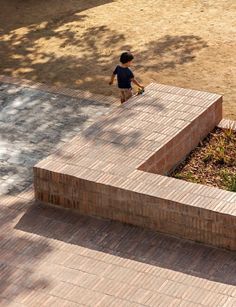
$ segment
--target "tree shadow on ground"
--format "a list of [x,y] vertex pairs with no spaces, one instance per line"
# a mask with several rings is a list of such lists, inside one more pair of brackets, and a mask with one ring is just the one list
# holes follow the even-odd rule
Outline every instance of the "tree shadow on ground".
[[[236,257],[235,253],[176,238],[149,230],[124,224],[119,222],[83,216],[76,213],[57,208],[53,208],[40,204],[34,204],[19,221],[15,227],[15,229],[62,241],[66,243],[85,247],[94,250],[102,252],[164,268],[221,283],[236,286]],[[63,223],[63,228],[60,227],[60,223]],[[50,229],[47,225],[51,225]]]
[[1,64],[0,67],[0,74],[11,75],[45,83],[79,89],[88,89],[92,92],[102,94],[115,94],[117,90],[108,86],[108,80],[118,60],[120,52],[124,49],[134,51],[135,57],[137,75],[141,76],[142,72],[156,72],[168,69],[175,69],[179,66],[194,61],[198,52],[202,49],[207,47],[207,43],[201,38],[195,35],[190,35],[174,36],[168,35],[156,40],[150,41],[139,50],[134,50],[135,47],[127,43],[127,39],[124,33],[120,30],[112,30],[107,25],[90,26],[84,25],[87,18],[86,13],[84,10],[82,13],[68,12],[63,15],[50,20],[46,23],[40,26],[36,23],[30,26],[27,31],[23,31],[19,33],[13,31],[3,35],[0,47]]
[[[195,35],[187,35],[175,36],[167,35],[159,39],[148,44],[153,47],[147,48],[146,52],[138,54],[137,57],[136,62],[141,63],[146,63],[142,66],[141,64],[136,65],[136,67],[142,69],[144,72],[152,70],[161,71],[167,69],[174,69],[181,65],[194,61],[196,57],[197,52],[204,48],[208,47],[207,43],[200,37]],[[150,58],[150,62],[146,60]]]
[[[46,25],[41,29],[34,28],[23,35],[20,39],[13,34],[9,42],[3,42],[4,48],[0,49],[2,53],[2,68],[4,73],[13,72],[18,67],[23,68],[21,76],[29,79],[59,84],[65,86],[81,88],[89,88],[96,93],[108,87],[104,81],[107,75],[107,70],[112,71],[111,63],[115,63],[115,56],[111,51],[118,48],[126,43],[125,35],[111,30],[105,26],[91,27],[85,30],[81,36],[77,37],[73,31],[69,30],[58,31],[59,27],[67,21],[58,19],[53,25]],[[9,92],[9,97],[3,101],[3,109],[0,114],[1,118],[9,118],[8,123],[12,121],[13,125],[1,124],[1,134],[3,141],[8,142],[10,147],[15,143],[25,139],[27,142],[34,143],[30,151],[33,156],[32,161],[26,164],[32,166],[41,158],[45,157],[37,144],[42,148],[55,147],[64,134],[79,127],[78,132],[86,127],[89,120],[85,110],[75,99],[72,107],[68,107],[68,100],[67,96],[62,107],[57,103],[57,95],[55,102],[45,94],[44,100],[51,100],[49,104],[43,102],[29,90],[28,97],[24,97],[24,101],[18,97],[22,93],[13,92],[14,96]],[[168,36],[148,44],[143,52],[137,55],[137,62],[146,64],[140,70],[157,70],[173,68],[193,60],[196,52],[208,45],[200,38],[193,36]],[[131,121],[133,114],[132,110],[124,110],[122,121],[119,115],[109,119],[101,119],[96,131],[89,131],[83,134],[86,139],[92,141],[97,133],[100,139],[107,143],[111,143],[115,146],[125,149],[139,145],[140,135],[139,129],[130,129],[129,134],[118,131],[119,125],[123,120]],[[76,46],[81,44],[81,50],[86,52],[78,57],[74,56],[64,56],[63,52],[58,58],[53,52],[49,53],[39,52],[38,55],[42,61],[35,63],[31,56],[33,51],[37,52],[37,41],[44,37],[60,39],[61,48],[66,45]],[[24,146],[19,145],[23,148],[12,161],[19,164],[28,156],[28,150],[24,151]],[[148,103],[146,94],[145,101],[138,101],[135,108],[144,106]],[[7,57],[12,61],[12,69],[4,67]],[[33,178],[28,168],[26,173],[22,170],[22,177]],[[73,16],[66,17],[68,21],[87,16]],[[157,112],[164,107],[159,103],[152,111]],[[103,128],[103,124],[111,125],[108,130]],[[92,75],[89,66],[95,68]],[[146,58],[151,58],[150,62],[145,63]],[[2,166],[5,170],[7,166],[3,162]],[[23,129],[25,122],[27,130]],[[126,46],[129,50],[132,46]],[[42,74],[38,75],[39,70]],[[16,167],[13,173],[17,171]],[[45,152],[49,153],[46,148]],[[87,99],[86,104],[89,104]]]
[[43,260],[53,249],[45,238],[33,237],[26,233],[15,232],[12,225],[19,220],[24,212],[24,210],[32,204],[31,202],[27,202],[22,199],[15,200],[10,204],[5,205],[0,196],[0,231],[1,235],[0,246],[1,253],[0,262],[1,260],[0,269],[0,300],[3,305],[6,304],[15,299],[19,296],[23,298],[33,291],[41,290],[50,287],[49,277],[48,279],[45,273],[44,278],[35,272]]
[[[77,15],[72,13],[40,27],[33,25],[29,31],[21,35],[11,34],[9,38],[2,42],[2,46],[0,50],[2,61],[1,72],[5,74],[12,74],[15,70],[20,69],[19,76],[29,79],[59,85],[84,89],[89,88],[91,92],[100,93],[107,89],[108,85],[105,81],[107,77],[113,69],[113,66],[116,61],[116,55],[112,50],[120,50],[124,48],[131,49],[133,47],[126,44],[126,38],[124,34],[110,29],[106,26],[102,25],[95,27],[90,27],[86,29],[79,35],[71,28],[70,23],[76,21],[81,27],[87,15]],[[182,36],[166,36],[161,39],[148,43],[143,51],[135,55],[137,62],[143,64],[137,67],[140,71],[159,70],[174,68],[194,60],[196,53],[207,45],[200,37],[192,35],[184,35]],[[119,117],[115,118],[113,117],[110,123],[113,127],[108,131],[99,127],[97,133],[100,133],[101,139],[105,139],[105,134],[110,134],[106,137],[114,144],[123,144],[126,148],[137,145],[140,135],[139,131],[133,131],[127,136],[118,132],[115,126],[118,122]],[[53,52],[45,52],[39,51],[40,43],[40,39],[47,39],[48,43],[53,39],[59,39],[58,46],[61,54],[57,55]],[[55,146],[54,140],[58,140],[60,136],[55,138],[56,129],[53,129],[52,137],[46,127],[41,129],[41,141],[39,135],[38,140],[44,147],[43,138],[43,132],[47,131],[47,138],[51,139]],[[72,49],[79,47],[80,54],[72,51],[73,55],[68,55],[62,51],[69,45]],[[72,126],[78,115],[78,110],[72,109],[67,112],[76,115],[71,119]],[[87,132],[83,135],[89,140],[95,139],[93,133]],[[129,120],[127,116],[132,115],[130,111],[125,111],[122,116]],[[20,128],[23,120],[19,119],[16,125]],[[15,132],[6,130],[9,138]],[[30,116],[28,113],[29,131],[31,132]],[[160,110],[163,106],[159,103],[156,111]],[[67,25],[67,29],[61,29],[62,25]],[[51,108],[52,114],[55,113],[56,108]],[[26,105],[35,102],[25,101]],[[85,114],[84,121],[88,120]],[[39,109],[38,115],[43,110]],[[139,102],[140,106],[145,102]],[[38,60],[31,55],[34,54]],[[20,116],[16,114],[12,117]],[[106,118],[104,122],[109,122]]]
[[91,1],[83,0],[69,0],[65,1],[61,0],[43,0],[39,2],[38,1],[30,0],[25,1],[19,0],[12,0],[9,2],[3,1],[5,0],[0,0],[0,5],[1,9],[0,14],[0,33],[6,34],[11,31],[12,31],[21,27],[27,27],[33,25],[39,24],[43,22],[55,22],[61,20],[92,8],[113,2],[113,0],[89,0]]

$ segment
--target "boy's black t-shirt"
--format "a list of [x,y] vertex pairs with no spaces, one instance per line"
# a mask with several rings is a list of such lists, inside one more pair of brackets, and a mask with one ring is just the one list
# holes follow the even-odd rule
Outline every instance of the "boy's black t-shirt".
[[126,88],[130,89],[131,87],[131,79],[134,78],[133,72],[127,67],[122,67],[118,65],[115,69],[113,73],[115,75],[117,75],[118,85],[119,88]]

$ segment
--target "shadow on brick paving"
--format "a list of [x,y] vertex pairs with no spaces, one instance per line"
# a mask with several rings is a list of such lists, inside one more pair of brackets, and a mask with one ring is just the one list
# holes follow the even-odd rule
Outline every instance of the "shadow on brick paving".
[[[139,149],[140,140],[142,140],[142,134],[143,129],[138,127],[137,124],[132,127],[133,121],[136,121],[138,111],[136,110],[134,111],[128,108],[123,108],[125,109],[120,109],[117,113],[113,114],[109,117],[104,117],[98,120],[88,128],[81,132],[81,136],[85,138],[89,142],[95,142],[100,145],[104,145],[108,144],[114,147],[118,147],[123,150],[124,156],[126,150],[131,148],[135,148]],[[145,96],[145,99],[140,99],[137,101],[135,101],[135,107],[144,108],[149,103],[149,99],[151,100],[149,96]],[[150,104],[154,114],[164,109],[162,102],[154,104]],[[122,126],[127,126],[128,128],[124,127]],[[121,129],[124,128],[124,131]]]
[[23,190],[32,183],[32,167],[39,161],[54,151],[60,146],[71,139],[81,131],[91,125],[97,117],[110,111],[112,107],[109,103],[96,101],[91,99],[77,99],[62,95],[44,92],[34,89],[2,83],[0,83],[0,195],[8,194],[14,195]]
[[[0,191],[0,195],[16,195],[27,187],[32,183],[32,167],[38,162],[52,153],[59,156],[61,151],[56,149],[66,142],[71,140],[74,136],[79,134],[89,142],[96,142],[96,144],[110,144],[111,146],[118,147],[124,151],[130,148],[138,147],[141,137],[141,131],[136,127],[122,130],[122,123],[126,121],[130,122],[136,113],[128,109],[120,109],[117,115],[109,116],[109,112],[116,107],[105,101],[89,99],[77,99],[59,94],[53,94],[30,88],[2,83],[0,83]],[[163,110],[161,103],[153,107],[153,111]],[[142,108],[148,100],[140,101],[135,105]]]
[[50,207],[43,204],[36,203],[27,210],[15,227],[19,230],[62,241],[71,244],[81,246],[98,251],[100,251],[121,257],[176,271],[217,282],[223,283],[236,286],[236,253],[231,251],[224,250],[185,240],[180,239],[153,231],[144,229],[114,221],[80,215],[75,212],[71,212],[60,208]]
[[5,307],[5,299],[7,307],[9,302],[20,296],[29,294],[32,290],[41,290],[50,286],[49,278],[35,274],[35,268],[52,250],[52,248],[45,238],[41,237],[36,237],[26,233],[15,234],[17,233],[12,228],[13,221],[15,222],[20,219],[25,209],[32,204],[20,199],[11,206],[4,206],[0,201],[0,231],[1,235],[0,244],[0,305]]

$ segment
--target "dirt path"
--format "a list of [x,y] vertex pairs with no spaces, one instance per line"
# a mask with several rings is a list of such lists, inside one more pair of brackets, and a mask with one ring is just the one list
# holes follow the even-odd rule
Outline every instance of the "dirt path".
[[134,73],[146,85],[153,81],[162,83],[215,92],[224,95],[224,116],[236,120],[236,68],[235,64],[236,36],[236,4],[234,0],[223,1],[217,0],[168,0],[132,0],[122,1],[98,0],[94,1],[80,0],[50,0],[37,2],[33,1],[13,0],[9,2],[0,0],[1,9],[0,14],[0,74],[10,75],[42,82],[74,88],[84,89],[107,95],[117,94],[116,88],[107,85],[111,73],[122,50],[129,49],[135,53]]

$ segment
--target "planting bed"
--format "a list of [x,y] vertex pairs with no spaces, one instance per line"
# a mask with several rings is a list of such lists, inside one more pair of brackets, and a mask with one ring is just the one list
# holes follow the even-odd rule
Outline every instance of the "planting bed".
[[232,129],[222,129],[217,127],[203,140],[175,170],[171,174],[172,177],[192,182],[218,187],[218,188],[236,192],[236,132]]
[[180,162],[218,125],[222,118],[222,99],[220,95],[159,84],[151,84],[146,89],[145,94],[133,98],[113,111],[107,116],[103,117],[52,155],[37,164],[34,168],[34,182],[36,199],[46,203],[77,210],[82,214],[98,216],[152,229],[184,238],[202,242],[236,251],[236,193],[204,185],[192,183],[165,176]]

